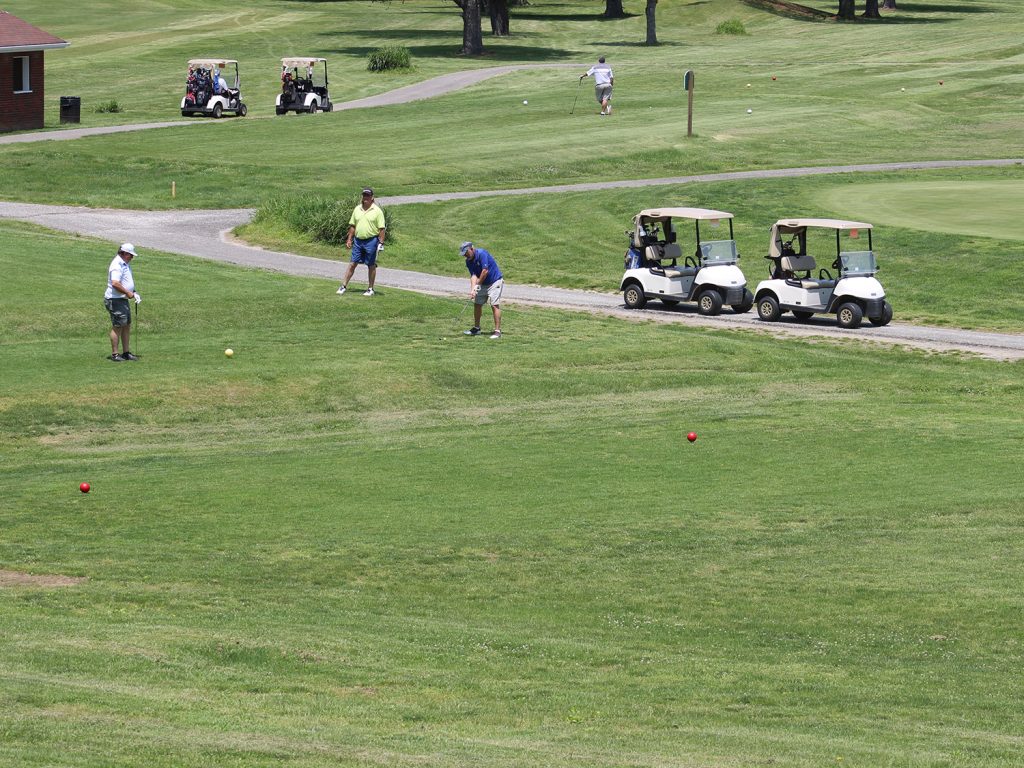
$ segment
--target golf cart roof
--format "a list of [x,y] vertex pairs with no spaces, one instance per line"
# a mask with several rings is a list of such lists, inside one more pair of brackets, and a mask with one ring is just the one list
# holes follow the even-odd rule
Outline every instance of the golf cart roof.
[[733,219],[733,214],[727,212],[709,209],[681,207],[683,208],[668,208],[646,209],[639,212],[638,216],[649,218],[684,218],[696,220],[710,220]]
[[302,67],[312,63],[326,62],[326,58],[308,57],[285,57],[281,59],[282,66],[288,68]]
[[803,218],[795,219],[781,219],[773,225],[773,229],[789,232],[802,228],[815,227],[839,230],[862,229],[869,230],[873,226],[868,223],[834,219]]
[[204,68],[211,69],[215,68],[222,69],[229,65],[238,65],[238,60],[210,58],[201,58],[197,59],[190,59],[187,65],[191,68],[195,68],[199,67]]

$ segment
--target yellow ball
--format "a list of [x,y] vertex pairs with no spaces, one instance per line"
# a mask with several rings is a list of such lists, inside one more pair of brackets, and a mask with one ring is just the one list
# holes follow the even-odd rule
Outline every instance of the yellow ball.
[[229,349],[226,349],[224,353],[226,357],[230,358],[233,357],[234,353],[232,349],[228,348]]

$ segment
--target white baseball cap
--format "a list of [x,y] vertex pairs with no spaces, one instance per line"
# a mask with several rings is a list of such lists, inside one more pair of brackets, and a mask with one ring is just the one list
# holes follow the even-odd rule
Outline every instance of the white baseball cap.
[[119,249],[119,253],[127,253],[135,257],[138,255],[133,244],[126,242],[121,245]]

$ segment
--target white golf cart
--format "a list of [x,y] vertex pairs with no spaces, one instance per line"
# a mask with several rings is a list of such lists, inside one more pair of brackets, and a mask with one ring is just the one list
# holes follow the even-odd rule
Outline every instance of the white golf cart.
[[[229,112],[244,117],[248,112],[241,95],[238,64],[236,60],[208,58],[188,60],[188,72],[186,84],[186,93],[181,102],[181,116],[208,115],[219,119],[223,114]],[[230,75],[233,68],[233,79],[229,82],[225,77],[225,71]]]
[[[735,313],[745,313],[753,306],[753,296],[746,286],[746,279],[737,264],[739,256],[733,234],[732,213],[700,208],[663,208],[643,210],[634,217],[632,230],[626,232],[630,246],[626,254],[625,272],[620,285],[626,308],[642,309],[649,299],[659,299],[665,306],[673,306],[681,302],[696,300],[698,312],[705,315],[717,315],[724,305],[730,305]],[[687,245],[695,244],[693,255],[683,258],[683,250],[677,238],[681,219],[694,222],[694,241],[687,240]],[[724,221],[728,222],[728,238],[714,239],[702,239],[702,222],[705,234],[721,227]]]
[[[801,322],[819,313],[835,313],[840,328],[858,328],[865,316],[874,326],[884,326],[892,320],[893,312],[880,283],[874,276],[877,271],[875,255],[872,249],[872,224],[830,219],[781,219],[772,226],[769,246],[770,278],[759,283],[755,293],[758,317],[763,321],[775,322],[788,310]],[[835,278],[828,269],[822,268],[814,275],[818,265],[808,249],[808,233],[816,229],[833,230],[836,255],[830,266],[839,273]],[[862,232],[867,232],[866,251],[861,242],[854,242],[858,249],[843,250],[845,245],[859,240]],[[831,236],[826,235],[815,240],[814,247],[830,247]]]
[[328,89],[327,64],[325,58],[302,58],[290,57],[281,59],[281,91],[276,98],[275,111],[278,116],[291,111],[298,113],[314,113],[319,109],[325,112],[331,112],[333,108]]

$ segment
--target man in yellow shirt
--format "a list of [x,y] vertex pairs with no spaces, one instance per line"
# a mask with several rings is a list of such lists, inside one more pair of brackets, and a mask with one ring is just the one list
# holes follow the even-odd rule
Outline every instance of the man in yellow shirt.
[[358,264],[366,264],[368,271],[368,289],[364,292],[363,296],[373,296],[376,271],[376,259],[379,252],[383,247],[386,231],[384,213],[375,202],[372,188],[363,188],[361,205],[356,206],[350,219],[346,243],[346,247],[351,248],[351,260],[342,284],[337,291],[338,296],[344,294]]

